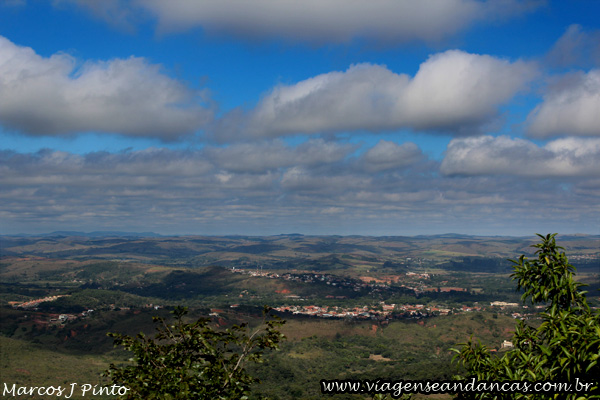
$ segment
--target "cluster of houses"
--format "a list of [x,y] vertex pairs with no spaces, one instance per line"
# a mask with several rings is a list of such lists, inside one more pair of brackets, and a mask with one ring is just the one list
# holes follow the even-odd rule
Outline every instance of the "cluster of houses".
[[[520,306],[516,303],[492,302],[489,307],[479,305],[469,306],[464,305],[456,308],[449,308],[441,306],[426,306],[422,304],[408,304],[400,305],[380,303],[378,307],[368,306],[349,307],[331,306],[303,305],[290,305],[275,307],[274,310],[283,313],[290,313],[294,315],[302,315],[327,318],[379,319],[378,320],[401,318],[420,318],[438,315],[443,316],[452,313],[477,312],[486,310],[504,310],[506,306],[529,308],[526,306]],[[518,312],[511,312],[510,315],[516,319],[527,319],[531,317],[532,313]]]
[[370,308],[366,306],[360,307],[349,308],[334,306],[329,307],[325,306],[307,305],[298,306],[294,305],[292,306],[287,306],[275,307],[274,310],[284,313],[291,313],[295,315],[303,315],[327,318],[354,318],[375,319],[389,317],[394,308],[394,305],[383,305],[381,310]]
[[369,286],[368,284],[351,278],[343,277],[327,274],[319,274],[307,272],[303,273],[285,273],[281,274],[269,271],[246,269],[240,269],[232,268],[231,272],[235,273],[246,274],[253,277],[262,277],[272,279],[281,279],[289,281],[294,281],[306,283],[315,283],[322,282],[333,286],[346,287],[352,287],[357,291]]
[[41,303],[45,302],[49,302],[57,300],[58,298],[67,296],[69,295],[57,295],[53,296],[48,296],[43,298],[27,301],[25,302],[11,301],[7,303],[13,308],[28,309],[36,309],[39,305]]
[[[262,277],[272,279],[281,279],[289,281],[294,281],[306,283],[324,283],[333,287],[351,289],[357,292],[364,290],[368,290],[372,292],[378,292],[388,290],[408,290],[418,294],[425,291],[422,285],[416,283],[408,285],[402,284],[395,286],[390,286],[388,282],[365,279],[366,278],[358,279],[328,274],[321,274],[309,272],[299,273],[279,273],[268,271],[264,271],[261,269],[245,269],[233,268],[230,270],[234,273],[246,274],[253,277]],[[406,277],[411,281],[430,278],[430,274],[407,272]],[[463,288],[449,288],[450,290],[463,291]]]
[[[431,287],[423,282],[431,278],[430,273],[420,273],[410,272],[404,273],[407,281],[401,284],[396,275],[395,286],[390,286],[388,281],[365,277],[358,279],[327,274],[321,274],[309,272],[299,273],[278,273],[270,271],[264,271],[262,269],[240,269],[235,267],[230,270],[234,273],[245,274],[254,277],[262,277],[272,279],[281,279],[289,281],[296,281],[306,283],[317,283],[321,282],[334,287],[350,289],[357,292],[364,290],[375,292],[394,290],[410,291],[417,295],[428,292],[465,292],[468,290],[462,287],[444,286]],[[444,284],[448,282],[440,282]]]
[[[383,304],[378,307],[371,307],[363,306],[350,308],[342,307],[333,307],[310,305],[288,305],[275,308],[279,312],[327,318],[368,318],[375,319],[408,318],[417,318],[434,315],[447,315],[451,313],[481,311],[485,308],[477,305],[471,307],[464,305],[457,308],[449,308],[442,306],[407,305]],[[385,283],[361,280],[333,275],[308,272],[300,273],[278,273],[270,271],[232,268],[232,272],[258,277],[296,281],[307,283],[316,283],[321,282],[336,287],[350,288],[356,291],[367,289],[373,291],[383,290],[390,287]],[[490,307],[484,307],[493,310],[510,311],[513,318],[524,319],[531,317],[529,313],[516,312],[515,308],[519,307],[528,308],[517,303],[495,301],[490,303]],[[406,285],[400,285],[404,288],[412,290],[416,294],[432,291],[448,292],[452,291],[461,292],[467,290],[460,287],[443,286],[436,288],[426,288],[418,284]],[[407,272],[406,276],[411,280],[426,280],[431,278],[430,274],[422,273]],[[286,299],[307,301],[306,300],[285,290],[277,293],[287,293]],[[347,297],[328,295],[326,299],[342,299]]]
[[499,307],[503,308],[510,307],[517,307],[520,305],[517,303],[512,303],[500,301],[495,301],[490,303],[490,305],[493,307]]
[[85,318],[95,311],[93,309],[89,309],[77,314],[61,314],[57,317],[55,317],[51,316],[49,321],[52,323],[57,323],[63,324],[69,321],[73,321],[77,320],[81,318]]
[[294,305],[275,307],[274,310],[283,313],[290,313],[294,315],[302,315],[326,318],[342,318],[365,319],[392,319],[396,317],[403,318],[420,318],[432,315],[446,315],[453,311],[452,309],[436,307],[427,307],[421,304],[408,305],[385,304],[385,302],[381,302],[378,307],[361,306],[355,307],[324,306],[308,305]]
[[[49,323],[63,325],[70,321],[75,321],[89,316],[96,310],[92,309],[87,309],[79,313],[67,313],[63,314],[45,313],[38,313],[34,314],[34,322],[43,325]],[[17,309],[21,309],[31,311],[36,311],[40,303],[54,301],[62,297],[68,296],[70,295],[56,295],[23,302],[13,301],[7,302],[11,307]],[[116,307],[115,304],[110,304],[107,308],[111,311],[128,311],[132,309],[129,307]],[[142,308],[158,310],[164,307],[161,305],[145,304]],[[139,312],[139,310],[133,312],[135,313]]]

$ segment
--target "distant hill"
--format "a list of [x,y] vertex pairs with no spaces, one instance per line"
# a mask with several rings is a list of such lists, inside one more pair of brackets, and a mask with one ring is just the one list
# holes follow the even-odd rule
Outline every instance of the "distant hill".
[[162,237],[162,235],[152,232],[133,232],[111,231],[96,231],[85,233],[86,232],[70,231],[56,231],[43,236],[71,236],[98,237]]
[[[295,234],[268,236],[164,236],[150,232],[127,232],[99,231],[87,233],[72,231],[57,231],[45,235],[1,236],[0,257],[40,257],[57,259],[134,261],[148,263],[163,263],[167,265],[190,267],[216,266],[250,268],[261,267],[278,269],[295,265],[299,268],[318,270],[357,268],[365,270],[382,267],[386,262],[400,270],[401,265],[436,265],[456,270],[482,270],[498,271],[507,269],[506,259],[516,257],[521,254],[533,255],[534,250],[530,246],[538,240],[534,237],[492,237],[449,234],[411,237],[401,236],[372,237],[366,236],[306,236]],[[558,237],[559,244],[564,247],[574,265],[580,261],[593,267],[600,261],[600,235],[567,235]]]
[[104,237],[163,237],[160,234],[152,232],[134,232],[112,231],[95,231],[91,232],[73,231],[53,231],[55,232],[36,234],[24,234],[26,233],[11,235],[0,235],[0,236],[15,237],[72,237],[74,236],[95,238]]

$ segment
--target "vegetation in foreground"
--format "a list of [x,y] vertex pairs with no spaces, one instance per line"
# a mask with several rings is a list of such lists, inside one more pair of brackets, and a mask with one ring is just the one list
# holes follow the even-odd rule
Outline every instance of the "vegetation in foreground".
[[[133,353],[133,365],[117,366],[112,363],[108,371],[113,384],[128,387],[128,392],[124,399],[229,399],[234,400],[246,398],[250,391],[250,387],[256,380],[246,370],[246,363],[261,363],[264,350],[277,348],[279,342],[284,336],[276,329],[284,322],[277,319],[266,319],[264,328],[250,332],[246,324],[233,326],[224,330],[216,330],[209,325],[210,319],[200,319],[190,323],[183,321],[188,309],[177,306],[173,312],[176,322],[168,324],[163,318],[154,317],[158,332],[153,339],[141,333],[134,337],[117,333],[109,333],[115,340],[115,344],[123,346]],[[265,319],[270,311],[265,309]]]
[[[542,242],[535,245],[538,258],[534,261],[521,256],[515,263],[513,279],[517,281],[517,287],[524,290],[523,300],[529,300],[533,304],[548,304],[541,316],[543,321],[539,327],[533,328],[522,322],[518,324],[512,342],[516,348],[500,357],[493,357],[485,346],[469,342],[458,353],[458,357],[467,371],[464,378],[474,377],[479,380],[494,381],[532,381],[571,382],[578,377],[583,382],[592,384],[587,393],[563,393],[558,396],[563,399],[600,399],[600,313],[592,311],[586,301],[585,292],[580,290],[582,285],[574,280],[574,268],[556,243],[555,235],[540,236]],[[484,393],[479,395],[463,394],[458,398],[493,399],[501,398],[512,399],[556,399],[556,394],[532,394],[516,393],[510,394]]]

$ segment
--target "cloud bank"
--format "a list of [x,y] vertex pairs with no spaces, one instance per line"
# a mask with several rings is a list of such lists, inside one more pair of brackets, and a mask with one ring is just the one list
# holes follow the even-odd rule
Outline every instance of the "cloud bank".
[[600,215],[596,200],[600,190],[599,168],[600,144],[596,139],[560,139],[541,147],[522,139],[483,137],[453,139],[442,163],[428,159],[414,142],[400,143],[382,140],[371,146],[356,146],[316,139],[294,146],[275,140],[224,147],[208,146],[200,150],[174,150],[154,148],[116,153],[98,152],[81,155],[51,150],[28,153],[0,151],[1,220],[15,232],[93,226],[102,228],[154,230],[165,233],[276,233],[298,231],[306,233],[381,234],[453,231],[476,224],[480,233],[507,234],[507,224],[513,224],[514,229],[565,230],[593,229]]

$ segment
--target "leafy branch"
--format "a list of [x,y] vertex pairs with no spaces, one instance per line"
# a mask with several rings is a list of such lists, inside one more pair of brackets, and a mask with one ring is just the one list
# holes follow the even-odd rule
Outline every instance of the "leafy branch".
[[114,384],[124,385],[130,389],[125,399],[182,399],[199,398],[222,399],[246,399],[251,385],[258,381],[246,372],[245,367],[248,362],[260,363],[265,350],[278,349],[278,344],[284,337],[277,329],[285,322],[277,318],[269,315],[270,308],[265,307],[262,324],[251,333],[248,324],[235,325],[225,330],[217,330],[210,326],[210,319],[202,318],[190,323],[185,322],[184,318],[188,312],[185,307],[177,307],[172,311],[175,321],[169,325],[162,317],[152,317],[157,326],[157,334],[151,339],[141,333],[134,337],[116,333],[108,333],[114,340],[115,346],[122,346],[133,353],[132,365],[121,367],[111,364],[106,373]]

